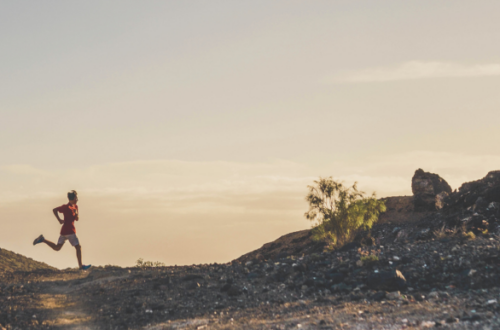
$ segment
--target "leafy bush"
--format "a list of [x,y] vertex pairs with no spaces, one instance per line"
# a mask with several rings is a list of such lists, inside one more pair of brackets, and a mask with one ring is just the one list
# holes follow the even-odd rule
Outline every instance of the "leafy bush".
[[358,229],[369,230],[378,219],[380,213],[386,210],[385,203],[377,199],[374,192],[371,197],[365,197],[364,193],[357,190],[357,182],[351,187],[347,187],[329,177],[330,178],[321,178],[312,186],[308,186],[309,192],[306,198],[309,204],[309,210],[304,214],[308,220],[316,222],[316,226],[312,229],[313,239],[320,241],[329,241],[332,245],[337,246],[345,244],[353,240],[354,235]]

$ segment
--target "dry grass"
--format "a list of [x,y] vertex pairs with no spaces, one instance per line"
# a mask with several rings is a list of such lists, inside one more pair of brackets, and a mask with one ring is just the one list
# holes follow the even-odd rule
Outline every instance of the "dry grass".
[[144,261],[143,258],[139,258],[136,263],[136,267],[141,268],[147,268],[160,267],[164,267],[166,266],[165,263],[157,261],[156,262],[148,261]]
[[440,229],[438,229],[433,232],[434,236],[438,239],[441,239],[447,237],[451,237],[456,236],[459,231],[457,227],[451,228],[446,228],[444,224]]

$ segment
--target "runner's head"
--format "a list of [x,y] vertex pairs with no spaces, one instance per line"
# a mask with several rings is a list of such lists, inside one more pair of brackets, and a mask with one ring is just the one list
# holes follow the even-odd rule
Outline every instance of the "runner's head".
[[72,192],[68,192],[67,196],[70,203],[75,204],[76,204],[78,200],[77,193],[75,190],[70,191]]

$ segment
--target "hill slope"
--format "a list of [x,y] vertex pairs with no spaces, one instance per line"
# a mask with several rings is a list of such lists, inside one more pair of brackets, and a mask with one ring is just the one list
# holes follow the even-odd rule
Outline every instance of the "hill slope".
[[236,261],[244,263],[253,260],[267,260],[292,255],[310,254],[316,252],[321,252],[326,244],[319,242],[314,242],[312,239],[310,230],[303,230],[284,235],[272,242],[264,244],[261,248],[250,252],[236,259]]
[[[314,242],[311,236],[311,230],[308,229],[287,234],[280,237],[274,241],[265,244],[260,248],[243,255],[235,260],[243,263],[254,260],[272,260],[278,258],[289,256],[302,256],[300,255],[322,252],[325,246],[324,242]],[[382,198],[387,207],[387,211],[381,215],[378,222],[374,227],[373,232],[378,233],[380,229],[385,230],[388,225],[401,225],[412,226],[417,222],[428,216],[432,212],[414,212],[413,207],[413,196],[396,196],[390,197]],[[362,240],[362,235],[355,240],[357,241]]]
[[0,248],[0,271],[29,271],[40,270],[44,269],[55,270],[56,268],[50,266],[44,263],[36,261],[32,259],[10,251]]

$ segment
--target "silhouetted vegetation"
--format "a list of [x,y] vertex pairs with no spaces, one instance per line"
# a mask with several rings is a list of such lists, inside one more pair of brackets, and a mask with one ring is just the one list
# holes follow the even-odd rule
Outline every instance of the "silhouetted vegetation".
[[157,267],[164,267],[166,266],[165,263],[157,261],[155,262],[148,261],[144,261],[143,258],[139,258],[136,263],[136,267],[140,268]]
[[331,177],[318,179],[313,186],[308,186],[309,192],[306,198],[309,204],[309,210],[304,214],[308,220],[316,222],[316,226],[312,230],[313,238],[318,241],[327,241],[334,246],[340,246],[352,241],[357,230],[361,229],[366,230],[370,229],[377,220],[381,212],[385,212],[386,208],[384,202],[377,199],[374,192],[371,197],[366,197],[363,192],[359,191],[356,183],[351,187],[346,187],[343,183],[335,181]]

